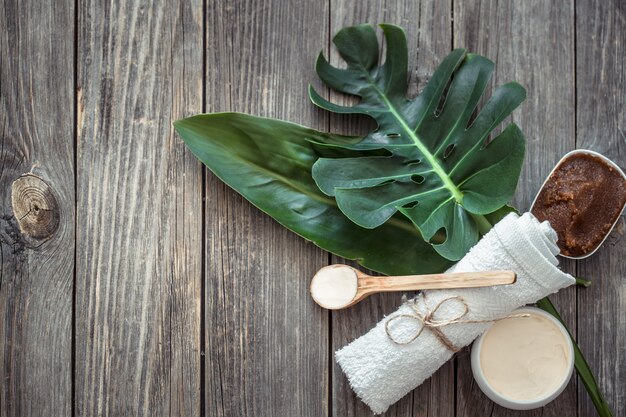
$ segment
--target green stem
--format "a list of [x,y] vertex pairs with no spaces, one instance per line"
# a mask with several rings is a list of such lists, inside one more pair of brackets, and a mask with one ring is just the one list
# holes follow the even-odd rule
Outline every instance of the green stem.
[[481,236],[486,234],[493,226],[487,219],[485,216],[476,214],[471,214],[477,225],[479,232]]
[[613,415],[608,405],[599,388],[591,370],[572,334],[551,301],[547,297],[537,301],[537,306],[557,318],[566,328],[574,346],[575,362],[575,366],[578,374],[588,392],[595,407],[600,417],[612,417]]
[[589,287],[591,285],[591,281],[585,279],[580,277],[575,277],[576,283],[578,285],[587,288],[585,287]]

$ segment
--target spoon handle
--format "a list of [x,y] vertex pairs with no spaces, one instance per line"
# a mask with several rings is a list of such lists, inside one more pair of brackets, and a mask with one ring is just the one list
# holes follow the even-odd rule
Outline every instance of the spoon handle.
[[358,289],[363,293],[387,292],[396,291],[407,291],[427,289],[441,289],[482,287],[498,285],[511,284],[516,281],[516,272],[505,270],[452,273],[383,277],[359,276]]

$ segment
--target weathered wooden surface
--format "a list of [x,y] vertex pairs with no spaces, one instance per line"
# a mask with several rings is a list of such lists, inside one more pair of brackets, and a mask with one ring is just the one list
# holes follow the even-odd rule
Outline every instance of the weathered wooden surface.
[[[613,159],[623,168],[626,163],[626,6],[624,2],[596,0],[576,3],[577,50],[576,55],[576,147],[596,150]],[[578,262],[578,274],[592,280],[592,286],[578,292],[578,340],[615,416],[626,416],[626,279],[626,236],[626,222],[623,214],[614,231],[596,254],[589,258]],[[578,412],[580,416],[594,415],[594,409],[582,384],[578,384]]]
[[[397,307],[401,295],[375,295],[349,310],[331,313],[319,309],[307,294],[308,280],[319,266],[339,261],[281,227],[203,169],[170,128],[172,120],[203,111],[241,111],[281,118],[332,131],[356,133],[372,125],[365,120],[330,115],[313,107],[306,98],[306,84],[311,82],[334,101],[347,100],[322,87],[312,69],[316,54],[323,49],[334,64],[340,61],[329,40],[343,26],[362,22],[399,24],[407,28],[412,80],[423,86],[441,58],[454,47],[465,47],[497,61],[493,86],[515,79],[527,87],[530,97],[512,117],[526,132],[528,155],[514,203],[527,210],[544,177],[562,154],[576,146],[597,150],[626,166],[625,70],[626,9],[621,1],[373,1],[177,1],[43,2],[0,0],[0,133],[0,216],[0,416],[76,415],[269,416],[366,416],[372,413],[358,400],[332,357],[334,351],[360,335]],[[626,295],[623,217],[604,247],[589,260],[564,263],[564,268],[594,281],[590,289],[569,288],[552,298],[575,333],[617,417],[626,413],[625,380]],[[544,409],[521,414],[494,405],[474,386],[467,349],[416,390],[391,407],[385,416],[442,416],[595,415],[584,387],[574,379],[564,394]]]
[[0,214],[0,416],[71,416],[72,389],[72,292],[74,275],[75,215],[74,154],[74,2],[65,0],[51,2],[2,0],[0,6]]
[[79,416],[190,416],[200,412],[200,334],[202,239],[202,168],[172,131],[171,120],[201,111],[202,99],[202,56],[203,10],[201,1],[184,2],[154,1],[147,4],[122,1],[105,2],[87,1],[81,3],[78,18],[78,68],[77,213],[75,414]]
[[[308,281],[317,269],[327,264],[329,255],[284,228],[251,205],[211,174],[207,173],[205,220],[206,224],[205,357],[205,411],[207,416],[322,416],[328,412],[329,314],[315,304],[308,294]],[[328,42],[327,7],[326,3],[277,0],[261,2],[251,1],[209,2],[207,21],[207,55],[206,94],[207,111],[243,111],[262,116],[278,117],[323,129],[328,126],[328,116],[308,103],[306,91],[308,81],[314,79],[313,59]]]

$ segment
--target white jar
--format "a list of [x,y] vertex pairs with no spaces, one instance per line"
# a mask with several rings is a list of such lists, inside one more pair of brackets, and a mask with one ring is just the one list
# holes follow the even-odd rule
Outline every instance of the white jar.
[[[567,385],[571,377],[574,366],[574,350],[572,342],[566,329],[558,320],[548,313],[538,308],[532,307],[526,307],[515,310],[511,315],[522,314],[538,315],[550,321],[562,334],[565,341],[565,350],[567,351],[566,366],[562,368],[562,375],[559,374],[560,381],[548,391],[535,398],[523,400],[509,397],[504,395],[492,386],[488,378],[483,371],[483,366],[481,362],[481,351],[486,337],[491,329],[486,332],[475,341],[472,347],[471,358],[471,363],[473,375],[478,385],[485,395],[498,404],[504,407],[515,410],[528,410],[544,406],[560,395]],[[522,359],[517,356],[511,359]],[[511,379],[516,377],[511,374]],[[510,352],[504,352],[505,355]]]

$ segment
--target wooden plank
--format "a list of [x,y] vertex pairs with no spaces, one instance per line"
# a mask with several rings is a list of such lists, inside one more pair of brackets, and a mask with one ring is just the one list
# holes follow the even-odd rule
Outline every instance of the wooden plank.
[[[284,228],[255,208],[207,172],[206,205],[206,318],[205,395],[207,416],[322,416],[328,413],[328,313],[315,305],[308,293],[308,283],[317,269],[327,264],[327,254]],[[274,0],[261,3],[248,0],[233,2],[208,2],[207,21],[207,111],[244,111],[259,115],[281,118],[322,129],[327,128],[328,118],[308,101],[306,84],[314,79],[313,66],[317,53],[328,42],[327,3]]]
[[[614,160],[621,168],[626,168],[626,74],[624,67],[624,57],[626,53],[626,10],[623,2],[596,1],[576,2],[577,55],[576,64],[576,82],[577,112],[576,135],[577,147],[595,150]],[[584,353],[615,416],[626,416],[626,391],[624,387],[626,376],[625,346],[626,334],[626,280],[626,260],[623,255],[626,249],[626,223],[623,215],[617,226],[599,251],[591,257],[578,262],[579,274],[593,281],[591,287],[578,291],[578,340]],[[596,413],[583,385],[579,383],[579,416],[590,416]]]
[[[441,59],[449,53],[451,44],[451,3],[438,1],[400,1],[372,1],[332,0],[331,5],[331,36],[345,26],[367,22],[374,24],[393,23],[406,29],[409,48],[410,82],[414,84],[409,94],[416,94],[423,87]],[[383,416],[452,416],[454,412],[454,362],[445,365],[431,378],[410,394],[391,407]],[[401,303],[401,294],[377,294],[348,309],[332,313],[332,352],[346,345],[371,329],[386,315],[396,310]],[[332,416],[358,416],[373,415],[370,409],[355,395],[341,369],[333,359],[332,364]],[[344,117],[333,114],[331,118],[330,131],[347,134],[364,133],[376,126],[369,120],[353,116]],[[329,60],[335,65],[341,65],[342,60],[333,48]],[[339,103],[350,99],[333,92],[330,99]],[[333,256],[333,263],[345,262]]]
[[74,1],[43,2],[2,0],[0,8],[0,159],[0,416],[71,416],[72,295],[74,274],[74,223],[75,201],[74,170],[74,70]]
[[202,245],[202,168],[173,131],[171,121],[202,110],[202,0],[180,3],[163,0],[146,4],[122,1],[81,3],[79,14],[78,73],[79,105],[76,327],[76,415],[191,416],[200,413],[200,316]]
[[[495,61],[496,65],[492,86],[497,86],[512,80],[520,82],[528,91],[528,100],[513,114],[512,119],[524,130],[527,141],[527,155],[514,203],[522,211],[528,210],[537,191],[553,166],[564,153],[574,147],[574,32],[573,1],[551,2],[484,1],[480,2],[454,2],[454,47],[463,47],[486,56]],[[523,414],[496,406],[486,398],[474,383],[469,360],[469,350],[465,350],[458,355],[457,416],[473,417],[477,415],[514,416]],[[576,415],[576,378],[574,377],[567,390],[556,400],[544,408],[522,415]],[[570,287],[551,297],[571,329],[575,332],[576,289]],[[571,262],[561,262],[564,269],[573,273],[575,264]]]

